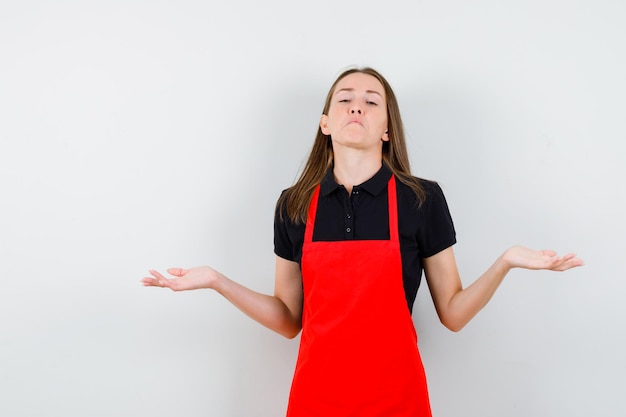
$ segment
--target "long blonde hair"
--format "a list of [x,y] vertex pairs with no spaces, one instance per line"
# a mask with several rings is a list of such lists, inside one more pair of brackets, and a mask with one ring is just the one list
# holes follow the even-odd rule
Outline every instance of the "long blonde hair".
[[[390,169],[399,181],[409,186],[415,193],[420,204],[425,198],[424,190],[417,179],[411,175],[403,125],[396,97],[389,83],[379,72],[369,67],[349,69],[340,74],[331,87],[327,95],[322,114],[328,114],[333,94],[338,83],[349,74],[361,73],[373,76],[382,84],[386,96],[389,140],[383,143],[382,156],[383,161]],[[333,162],[333,152],[331,139],[329,135],[325,135],[319,126],[312,149],[303,170],[295,184],[283,193],[278,202],[281,218],[284,208],[288,217],[295,223],[305,223],[313,192]]]

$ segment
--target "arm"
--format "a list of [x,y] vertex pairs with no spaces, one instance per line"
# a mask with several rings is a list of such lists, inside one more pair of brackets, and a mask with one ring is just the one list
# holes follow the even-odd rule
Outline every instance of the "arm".
[[437,313],[442,323],[452,331],[459,331],[487,304],[506,275],[513,268],[521,268],[537,270],[543,269],[557,271],[564,271],[571,268],[583,265],[583,261],[572,254],[557,257],[555,252],[549,250],[537,251],[519,246],[514,246],[506,251],[496,260],[492,266],[467,288],[463,289],[452,248],[452,246],[424,260],[425,274]]
[[207,266],[188,269],[172,268],[166,271],[175,278],[168,279],[157,271],[149,271],[152,276],[143,278],[143,285],[169,288],[174,291],[179,291],[206,288],[215,290],[223,296],[244,313],[256,321],[274,331],[288,338],[294,338],[301,329],[303,299],[301,273],[298,263],[286,260],[277,256],[274,295],[268,295],[257,292],[233,281],[217,271]]

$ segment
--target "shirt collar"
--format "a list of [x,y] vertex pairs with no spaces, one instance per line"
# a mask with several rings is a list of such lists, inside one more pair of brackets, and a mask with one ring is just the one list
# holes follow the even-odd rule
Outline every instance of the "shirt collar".
[[[391,170],[383,162],[381,169],[372,177],[368,180],[356,186],[374,196],[378,195],[383,190],[384,190],[392,174]],[[331,164],[320,184],[320,192],[321,196],[325,197],[339,189],[340,185],[335,181],[333,173],[333,166]]]

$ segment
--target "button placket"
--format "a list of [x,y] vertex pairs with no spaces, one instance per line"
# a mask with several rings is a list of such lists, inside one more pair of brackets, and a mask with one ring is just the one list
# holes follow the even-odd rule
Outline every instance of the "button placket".
[[345,214],[344,221],[344,235],[346,240],[354,239],[353,208],[354,207],[352,199],[346,192],[345,196],[344,205]]

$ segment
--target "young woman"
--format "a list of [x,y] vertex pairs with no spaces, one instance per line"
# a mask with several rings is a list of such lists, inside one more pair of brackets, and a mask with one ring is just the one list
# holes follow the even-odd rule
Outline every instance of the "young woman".
[[328,94],[311,154],[298,181],[283,193],[278,201],[275,220],[276,273],[274,295],[266,295],[248,289],[209,267],[168,269],[169,279],[153,269],[143,281],[143,285],[165,287],[176,291],[204,288],[215,289],[251,318],[286,337],[293,338],[302,330],[300,348],[287,411],[289,417],[338,416],[431,416],[428,393],[411,313],[423,270],[440,320],[450,330],[457,331],[464,327],[489,300],[511,268],[544,269],[562,271],[584,264],[574,255],[557,256],[552,250],[537,251],[518,246],[507,249],[482,276],[466,289],[462,287],[452,247],[456,241],[454,228],[443,193],[437,184],[411,176],[401,117],[396,98],[388,82],[371,67],[347,70],[338,77]]

